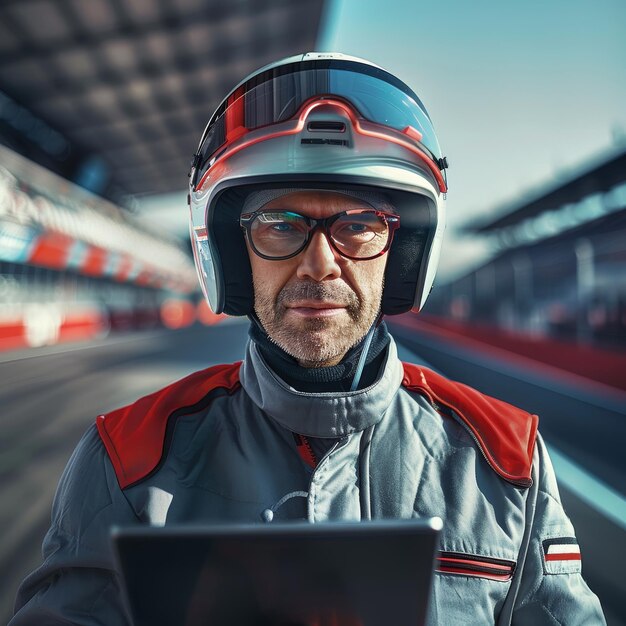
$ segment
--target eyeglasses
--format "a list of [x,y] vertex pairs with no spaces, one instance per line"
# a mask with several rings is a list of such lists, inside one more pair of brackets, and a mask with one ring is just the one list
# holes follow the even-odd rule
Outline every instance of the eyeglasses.
[[321,228],[325,234],[332,248],[344,257],[355,260],[367,260],[375,258],[385,253],[391,245],[395,231],[400,225],[400,218],[396,215],[373,209],[351,209],[323,219],[315,219],[290,211],[261,210],[240,215],[240,225],[246,233],[248,241],[253,250],[259,257],[270,260],[284,260],[296,256],[306,248],[315,230]]

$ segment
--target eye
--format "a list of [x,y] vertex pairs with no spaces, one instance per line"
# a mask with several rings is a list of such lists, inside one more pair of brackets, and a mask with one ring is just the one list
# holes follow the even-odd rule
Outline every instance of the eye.
[[281,223],[276,223],[271,226],[271,229],[277,232],[282,233],[290,232],[293,228],[292,224],[291,224],[283,222]]
[[349,221],[351,222],[338,223],[334,231],[333,235],[340,238],[345,237],[368,237],[376,235],[376,229],[372,223],[361,221]]
[[364,232],[370,229],[370,225],[363,223],[354,223],[346,225],[346,229],[349,231],[356,233]]
[[253,224],[252,229],[252,235],[257,241],[261,238],[270,239],[290,239],[306,237],[306,233],[307,225],[305,219],[295,213],[287,212],[266,212],[258,215]]

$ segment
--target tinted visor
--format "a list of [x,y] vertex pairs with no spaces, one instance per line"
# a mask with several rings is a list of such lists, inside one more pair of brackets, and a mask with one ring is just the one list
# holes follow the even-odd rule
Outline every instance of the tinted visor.
[[292,63],[274,68],[255,76],[235,89],[216,111],[207,128],[196,157],[196,171],[193,182],[195,186],[209,168],[220,149],[249,131],[293,118],[303,104],[314,97],[329,96],[339,97],[349,102],[365,120],[401,131],[410,126],[422,135],[420,145],[436,164],[442,156],[431,121],[423,105],[411,89],[388,72],[365,64],[335,60],[323,60]]

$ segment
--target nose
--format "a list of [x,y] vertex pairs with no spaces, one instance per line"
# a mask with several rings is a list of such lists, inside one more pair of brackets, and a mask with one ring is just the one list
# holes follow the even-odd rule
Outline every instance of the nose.
[[306,249],[301,253],[297,273],[298,278],[308,278],[318,282],[335,279],[341,277],[341,268],[339,264],[340,255],[333,249],[324,232],[318,230],[313,233]]

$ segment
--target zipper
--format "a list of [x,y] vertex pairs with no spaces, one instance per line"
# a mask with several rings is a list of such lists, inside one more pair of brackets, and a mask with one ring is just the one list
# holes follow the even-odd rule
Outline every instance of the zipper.
[[310,477],[308,495],[308,503],[307,507],[308,513],[308,518],[310,522],[314,522],[315,512],[314,514],[315,505],[315,501],[317,497],[314,483],[315,481],[316,475],[328,460],[331,454],[348,442],[348,436],[344,436],[333,444],[330,448],[319,461]]
[[337,440],[326,452],[321,459],[318,459],[309,441],[307,436],[296,433],[292,433],[298,452],[305,463],[315,471],[339,446],[344,444],[347,441],[348,437],[343,437]]
[[346,444],[348,440],[348,436],[343,436],[336,441],[328,450],[318,462],[314,470],[317,470],[320,466],[324,464],[331,454],[339,448]]
[[502,582],[510,581],[514,573],[515,569],[516,563],[512,561],[490,557],[470,555],[462,553],[454,552],[439,551],[436,557],[435,571],[442,573],[448,573],[485,578]]
[[297,446],[297,450],[305,464],[314,469],[318,466],[318,460],[306,436],[297,433],[293,433],[294,440]]

